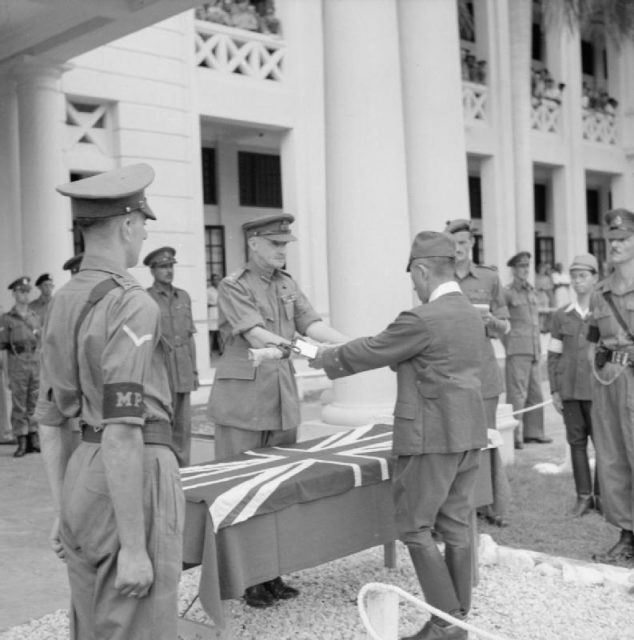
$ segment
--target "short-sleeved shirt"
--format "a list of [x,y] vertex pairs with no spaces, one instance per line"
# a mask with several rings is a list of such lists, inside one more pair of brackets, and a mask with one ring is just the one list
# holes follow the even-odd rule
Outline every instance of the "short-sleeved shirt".
[[614,303],[624,321],[634,334],[634,288],[620,294],[615,293],[613,289],[615,275],[611,274],[596,286],[590,301],[590,316],[588,321],[589,327],[594,327],[598,334],[600,343],[613,350],[625,350],[634,356],[634,345],[616,319],[613,312],[604,296],[605,292],[610,292]]
[[195,389],[197,375],[195,346],[193,336],[196,331],[193,321],[191,299],[188,293],[182,289],[172,287],[170,292],[152,285],[147,291],[158,304],[161,314],[161,333],[169,348],[168,353],[169,371],[173,390],[178,393],[187,393]]
[[530,283],[514,280],[511,284],[504,288],[504,295],[509,314],[511,327],[509,333],[502,337],[507,356],[518,355],[530,355],[537,359],[540,355],[541,349],[539,319],[539,306],[536,291]]
[[255,368],[248,357],[249,342],[242,335],[255,327],[261,327],[287,340],[292,340],[296,333],[304,335],[311,324],[321,319],[290,274],[282,270],[265,270],[250,261],[245,267],[223,279],[218,288],[219,328],[224,346],[223,354],[218,363],[209,404],[209,415],[218,424],[250,430],[274,430],[297,428],[300,420],[299,401],[292,362],[288,360],[265,361]]
[[[39,422],[49,425],[63,425],[67,418],[80,416],[86,423],[97,427],[112,423],[143,425],[146,421],[171,419],[171,400],[165,355],[160,338],[159,310],[157,305],[142,287],[128,272],[107,259],[86,256],[77,275],[58,291],[51,304],[44,333],[40,387],[36,416]],[[107,293],[87,314],[80,327],[75,349],[75,328],[82,309],[94,287],[108,278],[114,279],[118,285]],[[79,388],[82,396],[80,408]]]
[[14,305],[11,310],[4,314],[0,320],[0,349],[7,350],[11,357],[16,357],[24,359],[32,358],[34,353],[39,348],[41,333],[41,327],[39,319],[36,313],[29,308],[24,315],[20,314]]
[[563,400],[592,400],[592,373],[588,357],[589,343],[586,337],[587,331],[586,319],[574,303],[559,309],[553,314],[551,328],[551,337],[548,349],[548,370],[551,393],[558,392]]
[[[492,315],[499,320],[507,320],[509,316],[496,268],[477,265],[472,263],[466,275],[461,278],[456,274],[456,279],[462,291],[472,304],[487,304]],[[488,339],[484,351],[484,360],[482,364],[482,398],[492,398],[500,395],[503,390],[503,381],[492,344],[490,339],[495,336],[487,330],[486,335]]]

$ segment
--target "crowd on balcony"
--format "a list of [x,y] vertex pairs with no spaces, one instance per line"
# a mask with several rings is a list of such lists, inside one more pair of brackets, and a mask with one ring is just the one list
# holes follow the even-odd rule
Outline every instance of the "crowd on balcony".
[[463,47],[461,58],[462,80],[479,84],[486,84],[486,60],[479,60],[467,49]]
[[196,10],[196,19],[203,20],[236,28],[270,35],[281,36],[281,24],[275,13],[274,0],[212,0],[214,1],[205,3]]
[[561,104],[563,93],[565,87],[565,83],[556,83],[547,68],[532,69],[531,82],[531,87],[532,103],[533,107],[538,107],[541,103]]
[[582,105],[583,109],[605,114],[610,118],[614,118],[616,114],[616,110],[618,106],[618,101],[612,97],[604,90],[599,90],[591,87],[585,80],[582,87]]

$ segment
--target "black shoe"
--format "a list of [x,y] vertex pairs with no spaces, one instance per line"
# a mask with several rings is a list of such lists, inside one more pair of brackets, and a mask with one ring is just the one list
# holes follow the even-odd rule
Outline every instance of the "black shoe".
[[466,640],[468,637],[468,632],[460,627],[453,625],[444,626],[431,619],[413,636],[402,637],[401,640]]
[[522,441],[515,441],[514,444],[514,448],[517,450],[523,449],[524,447],[524,445]]
[[634,558],[634,532],[626,530],[621,530],[619,541],[610,549],[606,552],[601,554],[593,554],[592,559],[598,562],[610,564],[616,564],[620,562],[631,562]]
[[524,443],[531,443],[546,444],[551,443],[553,442],[552,438],[542,437],[525,437],[524,439]]
[[594,501],[592,496],[586,496],[578,496],[576,503],[570,513],[571,517],[581,517],[585,515],[591,511],[594,507]]
[[264,584],[259,584],[247,588],[244,593],[245,602],[248,606],[262,608],[273,606],[275,602],[274,598]]
[[27,437],[27,446],[26,453],[39,453],[40,451],[39,434],[36,432],[30,432]]
[[489,514],[485,516],[486,521],[490,524],[496,526],[500,528],[504,528],[508,527],[510,523],[502,517],[498,515],[493,514]]
[[18,444],[18,449],[14,452],[13,457],[19,458],[24,456],[27,452],[27,436],[17,436]]
[[263,585],[274,598],[284,600],[291,599],[299,595],[299,591],[283,582],[282,578],[278,577],[273,580],[263,583]]

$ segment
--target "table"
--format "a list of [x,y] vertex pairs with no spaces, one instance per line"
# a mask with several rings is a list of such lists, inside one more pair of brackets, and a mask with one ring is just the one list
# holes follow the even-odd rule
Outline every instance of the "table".
[[[241,597],[246,587],[289,573],[321,564],[374,546],[391,543],[397,538],[389,474],[391,451],[391,425],[372,425],[287,447],[256,450],[218,462],[181,469],[187,503],[184,542],[184,562],[189,566],[201,564],[200,597],[202,606],[220,629],[225,623],[222,600]],[[489,504],[491,499],[489,456],[484,455],[477,490],[477,504]],[[282,476],[284,480],[272,493],[270,484]],[[266,499],[257,493],[267,486]]]

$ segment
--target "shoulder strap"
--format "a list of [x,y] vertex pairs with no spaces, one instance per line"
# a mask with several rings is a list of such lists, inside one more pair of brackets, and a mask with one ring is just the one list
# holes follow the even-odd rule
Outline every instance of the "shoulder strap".
[[79,314],[74,331],[75,359],[75,367],[79,408],[79,416],[81,413],[81,408],[83,395],[79,373],[79,364],[78,360],[79,348],[78,340],[80,328],[91,309],[107,295],[111,290],[121,285],[113,278],[107,278],[96,285],[91,291]]
[[615,318],[620,326],[624,331],[627,337],[630,341],[634,342],[634,336],[624,320],[618,309],[615,304],[610,291],[605,291],[602,295],[610,307]]

